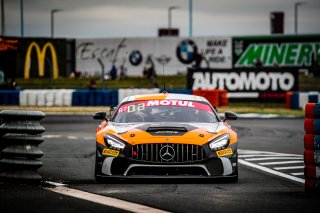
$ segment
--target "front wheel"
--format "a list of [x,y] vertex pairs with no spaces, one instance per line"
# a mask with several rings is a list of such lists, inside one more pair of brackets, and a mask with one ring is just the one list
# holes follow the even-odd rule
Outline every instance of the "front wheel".
[[236,165],[235,172],[233,177],[228,178],[228,182],[233,183],[239,182],[238,181],[238,157],[236,157]]

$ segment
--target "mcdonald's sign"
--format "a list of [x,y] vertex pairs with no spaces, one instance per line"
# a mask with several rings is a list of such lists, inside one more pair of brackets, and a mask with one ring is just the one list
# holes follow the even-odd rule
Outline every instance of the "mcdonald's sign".
[[28,47],[27,50],[25,59],[24,74],[24,78],[29,80],[30,76],[31,60],[32,60],[31,55],[33,49],[35,49],[38,60],[38,72],[39,76],[43,77],[45,73],[45,58],[47,50],[50,49],[52,58],[52,71],[53,75],[52,75],[54,79],[58,78],[59,74],[59,70],[58,65],[57,56],[55,48],[52,44],[51,42],[47,42],[42,48],[41,50],[40,45],[33,41]]

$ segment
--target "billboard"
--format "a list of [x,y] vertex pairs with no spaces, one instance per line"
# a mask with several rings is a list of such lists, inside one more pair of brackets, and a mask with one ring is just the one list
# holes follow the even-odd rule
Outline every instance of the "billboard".
[[311,68],[319,65],[320,61],[320,35],[296,35],[288,36],[280,35],[274,36],[257,36],[237,37],[233,37],[233,68],[242,68],[259,66],[268,67],[280,67]]
[[228,69],[232,67],[231,46],[231,37],[195,37],[191,38],[171,37],[162,37],[158,38],[137,38],[91,39],[76,39],[76,70],[80,72],[84,75],[95,76],[101,75],[104,71],[108,72],[114,63],[118,67],[123,64],[127,69],[129,76],[141,76],[143,71],[144,67],[154,66],[157,73],[162,73],[164,67],[165,75],[174,75],[180,73],[186,73],[188,67],[197,66],[203,68]]
[[194,90],[213,90],[218,89],[227,90],[230,98],[238,97],[239,98],[273,99],[279,99],[284,100],[287,91],[294,91],[298,90],[298,73],[296,69],[284,68],[279,69],[269,68],[263,68],[258,70],[254,69],[228,70],[199,70],[189,69],[187,76],[187,88]]
[[6,78],[23,78],[28,79],[32,77],[51,77],[55,79],[61,76],[67,76],[70,70],[67,66],[68,63],[74,63],[74,60],[67,60],[67,40],[65,39],[30,38],[4,37],[0,37],[0,67],[4,72]]

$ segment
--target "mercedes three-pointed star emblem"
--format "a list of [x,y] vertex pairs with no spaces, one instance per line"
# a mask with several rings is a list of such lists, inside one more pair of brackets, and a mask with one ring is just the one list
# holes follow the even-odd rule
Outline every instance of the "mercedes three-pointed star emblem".
[[169,161],[173,159],[175,155],[175,151],[173,147],[169,145],[165,145],[160,149],[159,154],[162,160],[167,161]]

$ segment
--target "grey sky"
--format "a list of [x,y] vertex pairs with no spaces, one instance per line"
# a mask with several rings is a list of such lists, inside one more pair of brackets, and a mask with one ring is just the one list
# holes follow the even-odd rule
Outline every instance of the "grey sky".
[[[83,38],[93,38],[97,37],[101,38],[120,37],[156,37],[158,28],[168,26],[168,7],[173,6],[178,6],[181,8],[172,11],[172,27],[180,28],[180,36],[188,36],[189,30],[189,0],[70,0],[24,0],[24,35],[30,37],[36,36],[46,37],[50,37],[50,13],[51,9],[62,9],[63,11],[55,14],[55,37]],[[277,11],[283,11],[285,14],[285,34],[294,34],[294,6],[295,0],[193,0],[193,36],[206,36],[225,35],[229,36],[242,35],[266,35],[270,34],[270,12]],[[306,0],[307,4],[299,6],[298,27],[300,34],[320,34],[320,0]],[[4,0],[5,8],[5,17],[6,35],[11,36],[20,36],[20,0]]]

